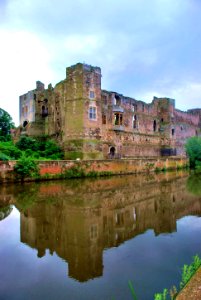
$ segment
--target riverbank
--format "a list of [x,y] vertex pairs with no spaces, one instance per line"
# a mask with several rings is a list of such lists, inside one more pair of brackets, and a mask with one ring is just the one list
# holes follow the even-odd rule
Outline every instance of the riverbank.
[[[158,172],[168,170],[174,170],[184,168],[188,165],[188,159],[184,157],[151,157],[149,158],[118,159],[108,160],[85,160],[80,161],[74,160],[65,160],[37,161],[39,169],[39,176],[30,178],[24,178],[25,181],[45,180],[56,179],[68,178],[91,177],[113,175],[133,174],[154,172]],[[14,172],[14,167],[17,161],[0,161],[0,182],[3,183],[20,181],[20,177],[19,179]]]
[[195,273],[186,286],[179,294],[176,299],[177,300],[187,300],[185,299],[192,300],[200,300],[201,298],[201,266],[196,273]]

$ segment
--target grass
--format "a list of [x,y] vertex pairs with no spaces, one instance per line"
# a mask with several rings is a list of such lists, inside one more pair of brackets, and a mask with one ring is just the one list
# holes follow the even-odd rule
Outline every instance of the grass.
[[169,290],[165,288],[162,293],[159,293],[155,294],[155,296],[154,300],[167,300],[172,299],[170,300],[176,299],[176,297],[183,288],[185,287],[192,277],[194,275],[201,265],[201,260],[198,255],[195,255],[191,264],[189,265],[185,264],[182,269],[182,276],[181,281],[179,285],[179,289],[177,290],[178,289],[174,286],[168,291]]
[[[176,299],[177,296],[181,290],[185,287],[192,277],[194,275],[201,265],[201,260],[198,255],[195,255],[191,264],[189,265],[185,264],[182,269],[182,276],[181,281],[179,285],[179,289],[177,290],[176,286],[171,287],[169,291],[166,287],[163,291],[161,292],[163,293],[156,293],[154,296],[154,300],[172,300]],[[128,284],[131,294],[133,300],[141,300],[137,298],[136,293],[133,286],[132,282],[129,279]],[[111,300],[115,300],[114,296]]]

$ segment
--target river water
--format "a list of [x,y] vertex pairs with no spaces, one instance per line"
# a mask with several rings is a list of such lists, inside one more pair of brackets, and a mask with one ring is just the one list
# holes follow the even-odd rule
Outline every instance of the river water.
[[113,300],[132,299],[128,284],[129,279],[134,287],[138,300],[150,300],[154,298],[154,294],[174,285],[178,285],[181,278],[181,269],[184,264],[192,262],[192,257],[197,253],[201,258],[201,177],[187,174],[181,171],[162,174],[115,176],[108,178],[58,181],[41,183],[29,183],[22,185],[0,186],[0,299],[73,299],[106,299]]

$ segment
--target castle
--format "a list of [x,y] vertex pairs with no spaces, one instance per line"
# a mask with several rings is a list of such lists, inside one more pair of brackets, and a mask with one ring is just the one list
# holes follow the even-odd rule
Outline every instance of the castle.
[[58,141],[64,150],[65,154],[65,159],[95,159],[141,157],[171,155],[185,155],[184,145],[188,137],[201,135],[201,109],[192,109],[185,112],[179,110],[175,108],[175,100],[168,98],[160,98],[154,97],[150,104],[128,97],[118,93],[101,89],[101,68],[79,63],[70,67],[66,68],[66,78],[58,83],[54,88],[49,84],[46,90],[44,84],[38,80],[36,83],[36,89],[28,92],[20,97],[20,120],[21,134],[25,134],[29,136],[38,137],[48,136]]

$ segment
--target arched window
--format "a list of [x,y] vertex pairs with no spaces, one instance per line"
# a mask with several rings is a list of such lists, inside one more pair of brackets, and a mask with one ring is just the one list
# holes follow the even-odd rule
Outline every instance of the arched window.
[[48,108],[46,108],[43,104],[42,109],[42,117],[46,117],[48,114]]
[[113,158],[115,157],[115,151],[116,153],[115,147],[112,146],[110,149],[110,157]]
[[28,124],[28,121],[25,120],[23,123],[23,127],[25,128]]

